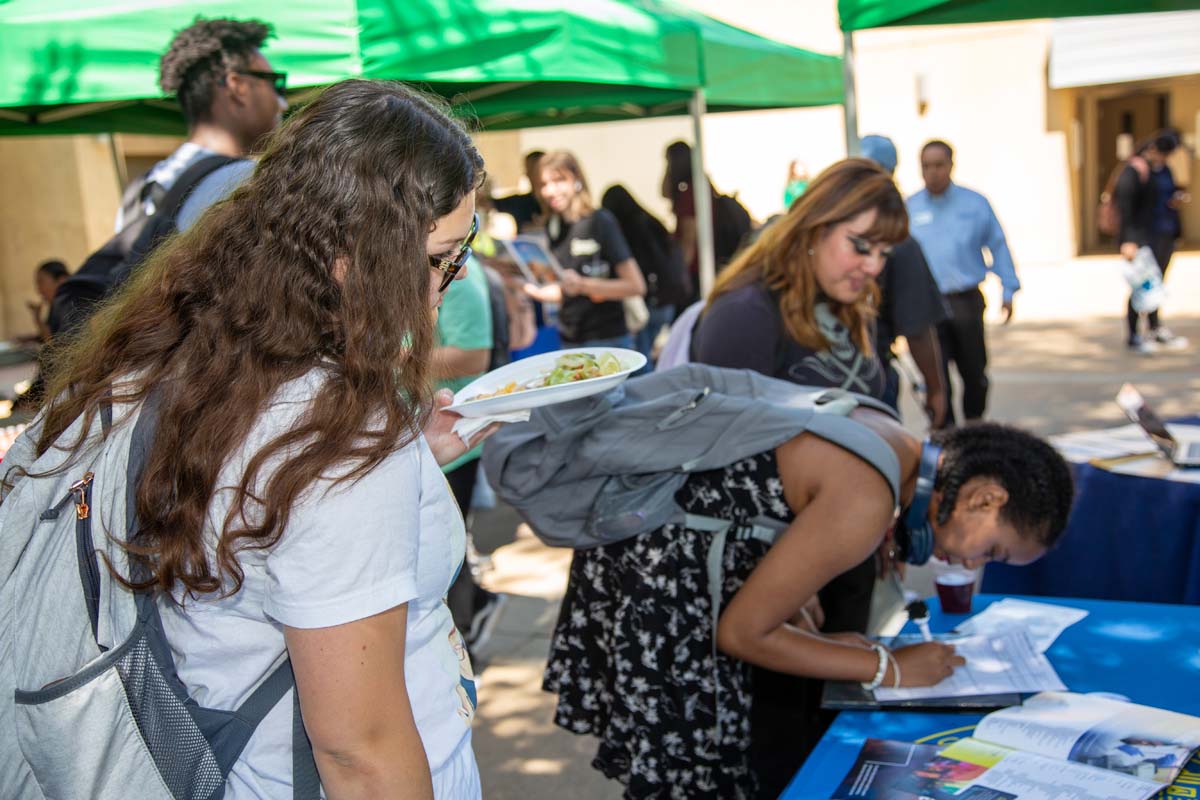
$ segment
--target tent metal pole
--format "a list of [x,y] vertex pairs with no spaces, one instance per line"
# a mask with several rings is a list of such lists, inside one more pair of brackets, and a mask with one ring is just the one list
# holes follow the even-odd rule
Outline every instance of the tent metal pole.
[[700,293],[701,297],[708,297],[715,279],[715,251],[713,233],[712,196],[704,165],[704,148],[702,132],[702,120],[706,110],[706,100],[703,88],[697,88],[688,104],[693,126],[692,171],[692,189],[698,242]]
[[843,109],[847,156],[852,157],[860,154],[855,80],[855,62],[853,38],[853,31],[844,31],[843,36],[843,68],[844,96]]

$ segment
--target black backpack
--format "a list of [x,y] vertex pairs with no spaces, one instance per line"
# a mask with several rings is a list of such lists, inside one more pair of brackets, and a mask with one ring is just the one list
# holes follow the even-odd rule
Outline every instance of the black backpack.
[[161,241],[176,231],[179,211],[196,186],[213,171],[240,159],[214,154],[196,161],[177,178],[169,191],[162,192],[161,187],[153,183],[146,183],[138,194],[140,198],[155,197],[157,210],[150,216],[135,216],[125,227],[85,260],[81,267],[59,286],[52,302],[50,324],[52,336],[74,331],[90,317],[97,304],[126,280],[130,274]]

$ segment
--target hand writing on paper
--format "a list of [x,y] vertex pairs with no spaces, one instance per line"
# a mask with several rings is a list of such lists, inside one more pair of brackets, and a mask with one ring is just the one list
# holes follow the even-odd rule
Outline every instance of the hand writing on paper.
[[901,686],[929,686],[938,683],[951,675],[956,667],[966,663],[965,659],[957,654],[953,646],[938,642],[927,642],[897,649],[893,653],[901,669]]

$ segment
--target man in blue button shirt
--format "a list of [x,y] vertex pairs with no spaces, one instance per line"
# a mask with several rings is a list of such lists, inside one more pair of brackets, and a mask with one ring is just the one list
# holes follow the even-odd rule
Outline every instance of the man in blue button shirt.
[[[953,150],[946,142],[935,140],[927,143],[921,151],[922,172],[926,188],[907,199],[911,234],[920,244],[935,280],[951,311],[951,318],[937,325],[945,369],[945,383],[949,422],[955,422],[949,377],[949,364],[952,360],[963,382],[962,412],[967,421],[981,419],[984,413],[988,387],[986,372],[987,357],[983,320],[985,302],[979,287],[990,268],[1000,278],[1003,290],[1004,323],[1011,321],[1013,296],[1020,286],[1002,229],[986,197],[951,182]],[[990,266],[985,257],[985,250],[990,256]]]

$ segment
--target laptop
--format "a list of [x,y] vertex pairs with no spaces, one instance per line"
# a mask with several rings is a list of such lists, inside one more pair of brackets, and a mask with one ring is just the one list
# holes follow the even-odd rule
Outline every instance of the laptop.
[[1170,432],[1161,417],[1152,409],[1138,390],[1127,382],[1118,392],[1116,401],[1129,419],[1139,425],[1168,459],[1180,467],[1200,467],[1200,438],[1177,437]]

